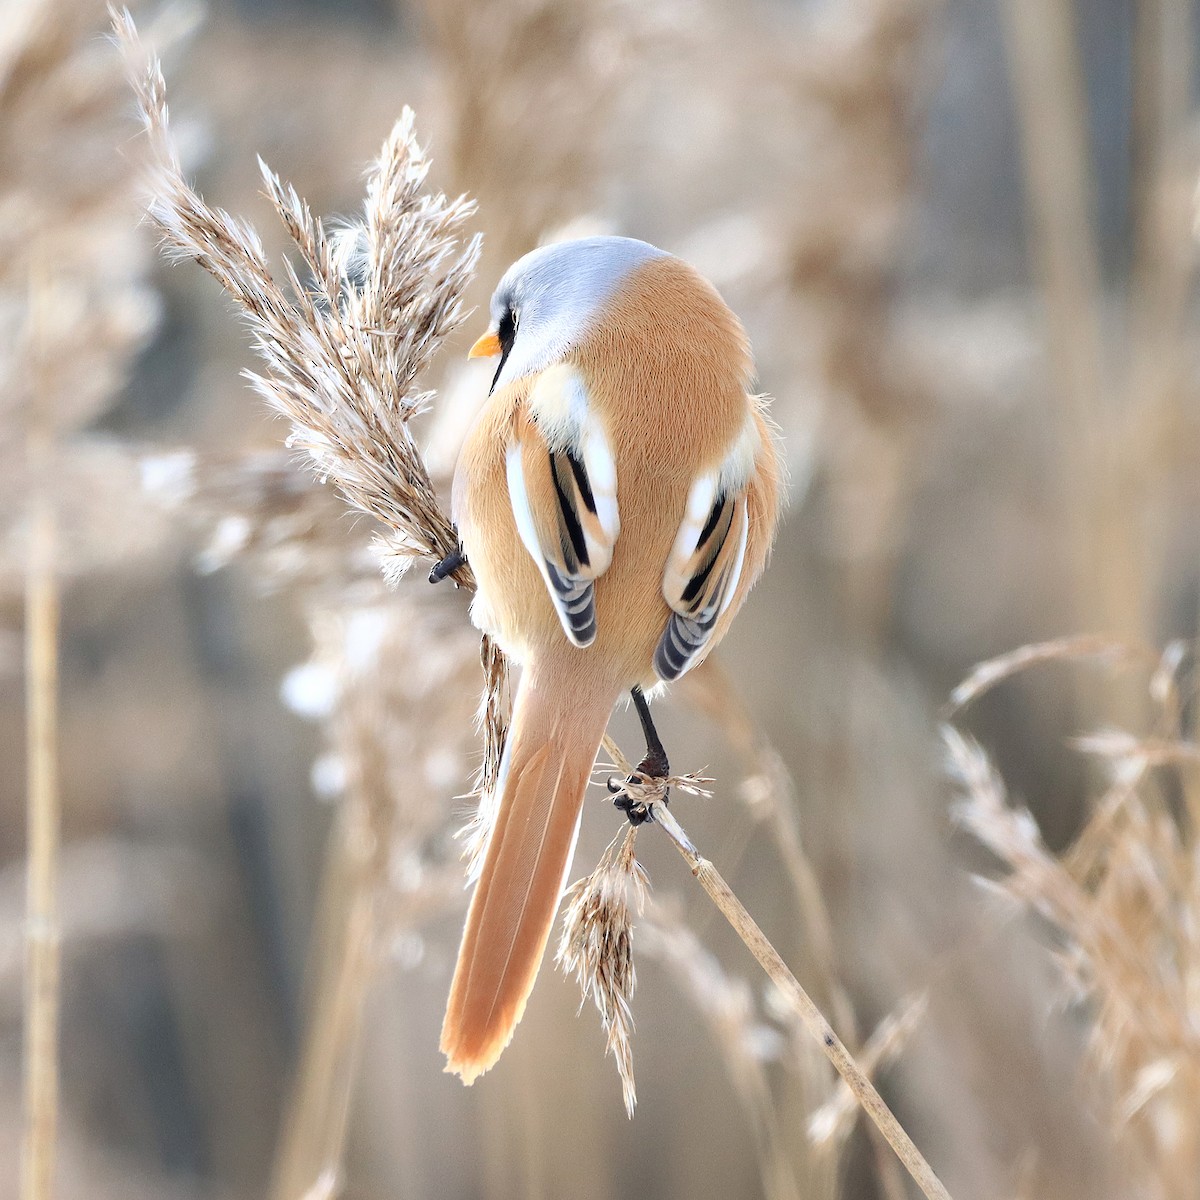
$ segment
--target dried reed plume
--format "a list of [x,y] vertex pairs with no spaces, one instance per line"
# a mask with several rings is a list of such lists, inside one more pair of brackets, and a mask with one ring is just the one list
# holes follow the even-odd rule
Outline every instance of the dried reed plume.
[[[415,139],[413,113],[406,109],[394,127],[369,174],[363,218],[330,235],[301,198],[260,160],[264,187],[308,274],[303,280],[289,260],[282,263],[286,289],[273,276],[258,235],[248,223],[206,203],[185,180],[170,133],[165,84],[158,60],[144,52],[129,12],[113,13],[114,28],[125,54],[149,141],[151,202],[149,212],[169,253],[198,261],[243,309],[266,374],[247,374],[254,386],[293,426],[289,444],[306,451],[320,476],[331,478],[350,504],[383,524],[382,541],[393,572],[399,574],[419,555],[437,561],[456,549],[457,537],[441,509],[408,425],[431,398],[416,385],[443,341],[465,318],[461,295],[473,276],[480,249],[478,234],[461,246],[461,227],[475,206],[464,197],[452,200],[423,188],[430,164]],[[464,565],[453,576],[466,585],[472,576]]]
[[[304,449],[320,477],[331,479],[351,506],[379,520],[386,575],[395,579],[420,555],[437,561],[457,549],[457,538],[441,507],[408,426],[431,398],[417,385],[439,346],[465,317],[461,295],[473,276],[481,244],[477,235],[462,243],[459,231],[474,205],[424,189],[429,163],[415,141],[412,111],[404,110],[368,177],[364,217],[330,235],[299,195],[259,161],[266,191],[303,264],[304,277],[285,259],[279,285],[252,226],[204,202],[184,179],[169,128],[165,86],[159,62],[144,52],[128,12],[112,15],[149,137],[151,213],[169,253],[194,258],[218,280],[246,315],[265,372],[248,376],[256,388],[292,425],[288,445]],[[338,767],[347,780],[327,872],[312,1018],[276,1163],[274,1193],[282,1197],[339,1175],[364,1005],[382,927],[381,910],[393,855],[412,851],[438,812],[417,804],[419,819],[406,823],[388,750],[404,737],[383,728],[397,709],[384,701],[389,687],[419,676],[406,656],[427,628],[412,605],[347,614],[348,632],[333,637],[347,646],[334,657],[351,675],[338,686],[334,727]],[[485,639],[484,792],[491,791],[504,732],[506,667],[498,650]],[[147,464],[151,473],[194,493],[194,460]],[[452,573],[457,584],[474,586],[468,565]],[[248,543],[253,526],[243,517],[238,549]],[[388,665],[388,646],[405,660],[400,669]],[[455,657],[454,639],[432,638]],[[357,645],[367,628],[371,650]]]
[[[819,1044],[848,1089],[927,1197],[948,1197],[947,1191],[872,1085],[869,1075],[886,1057],[897,1052],[920,1015],[917,1011],[879,1027],[865,1069],[858,1063],[716,869],[698,851],[664,802],[669,788],[706,796],[708,779],[693,774],[656,778],[639,775],[609,736],[603,742],[620,774],[609,781],[610,792],[630,798],[678,849],[707,894],[774,983],[789,1014]],[[635,838],[628,835],[614,859],[612,842],[593,875],[573,886],[557,960],[579,983],[584,999],[595,999],[622,1079],[627,1111],[631,1116],[635,1104],[629,1002],[635,984],[630,951],[631,920],[626,895],[631,886],[640,905],[648,881],[634,857]],[[751,1066],[754,1056],[746,1053],[744,1034],[734,1037],[739,1049],[729,1056],[739,1093],[752,1120],[766,1183],[772,1195],[793,1195],[796,1186],[785,1161],[765,1079]],[[741,1014],[732,1021],[717,1021],[722,1036],[745,1025],[746,1004],[736,999],[725,1010]],[[696,945],[688,931],[667,932],[660,921],[658,943],[665,951],[680,940]],[[688,987],[694,995],[708,995],[701,1008],[711,1010],[713,1001],[708,985]],[[844,1115],[833,1126],[845,1129]]]
[[643,912],[649,878],[635,856],[636,828],[631,826],[607,847],[593,872],[570,887],[567,893],[561,938],[555,961],[565,973],[573,974],[582,991],[581,1005],[592,997],[599,1012],[606,1035],[608,1051],[612,1053],[621,1079],[626,1113],[631,1119],[637,1102],[630,1038],[633,1026],[631,1003],[637,982],[632,953],[633,916]]
[[24,581],[26,704],[26,860],[24,925],[23,1131],[19,1153],[20,1194],[26,1200],[50,1200],[56,1190],[61,1129],[59,1062],[62,932],[60,905],[61,812],[59,747],[60,591],[63,583],[156,541],[149,512],[129,521],[133,456],[87,427],[111,405],[131,359],[155,323],[155,310],[143,285],[148,256],[130,222],[133,172],[112,154],[125,95],[120,70],[110,55],[96,54],[94,35],[103,12],[99,4],[39,1],[5,12],[0,33],[0,297],[0,550],[0,623],[18,610],[11,602]]
[[[149,141],[150,216],[160,230],[168,253],[194,259],[217,279],[242,310],[267,373],[247,373],[255,388],[293,425],[287,444],[305,450],[319,476],[331,479],[352,506],[380,521],[386,574],[398,577],[417,556],[438,561],[457,549],[457,536],[442,509],[408,425],[432,398],[417,385],[443,341],[465,318],[461,296],[474,274],[482,242],[477,234],[461,245],[461,226],[474,210],[473,202],[424,189],[430,163],[415,139],[413,112],[404,110],[368,176],[363,219],[329,234],[294,189],[258,160],[266,190],[309,275],[303,281],[289,260],[282,262],[286,290],[274,278],[257,234],[248,223],[206,203],[184,178],[170,131],[165,82],[158,59],[144,51],[130,13],[112,11],[114,30],[124,52]],[[503,733],[501,693],[504,670],[498,650],[485,640],[485,761],[481,787],[488,792],[498,766]],[[456,583],[473,588],[471,569],[464,563],[451,574]]]
[[440,842],[446,811],[430,800],[465,763],[470,724],[468,697],[475,672],[474,637],[456,612],[426,588],[427,602],[377,593],[373,602],[351,603],[343,593],[330,606],[310,606],[314,655],[285,680],[284,695],[295,710],[321,718],[327,744],[313,772],[317,792],[337,800],[336,820],[329,838],[310,968],[310,1014],[277,1153],[271,1195],[291,1200],[320,1177],[338,1178],[351,1113],[367,995],[391,944],[429,918],[459,908],[463,899],[461,866],[440,862],[431,845]]
[[[1065,995],[1087,1020],[1094,1113],[1111,1132],[1123,1181],[1122,1193],[1171,1200],[1192,1195],[1200,1168],[1200,1139],[1193,1117],[1200,1103],[1200,1041],[1194,1017],[1200,910],[1194,875],[1200,817],[1195,776],[1200,749],[1180,728],[1179,647],[1173,644],[1147,673],[1154,728],[1149,734],[1107,729],[1072,740],[1076,748],[1099,759],[1108,781],[1071,847],[1058,856],[1047,847],[1031,812],[1010,800],[1003,780],[980,743],[951,725],[944,728],[947,764],[961,794],[956,817],[995,857],[1002,871],[988,884],[1016,909],[1034,912],[1055,931],[1052,954],[1062,977]],[[1063,641],[1053,657],[1042,647],[1029,647],[1008,656],[1008,663],[1073,662],[1096,653],[1096,646],[1078,639]],[[1146,662],[1142,647],[1110,645],[1105,655]],[[998,681],[1010,673],[993,669],[972,673]]]
[[484,736],[484,750],[477,777],[474,792],[478,802],[469,819],[458,834],[464,845],[463,855],[468,865],[468,879],[473,882],[478,879],[499,802],[499,789],[495,786],[498,779],[510,712],[509,667],[506,657],[489,637],[481,640],[480,655],[484,678],[484,686],[476,721]]

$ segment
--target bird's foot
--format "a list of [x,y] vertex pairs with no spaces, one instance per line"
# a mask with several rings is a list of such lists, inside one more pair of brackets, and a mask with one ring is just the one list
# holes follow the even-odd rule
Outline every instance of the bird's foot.
[[431,570],[429,576],[429,582],[434,584],[438,583],[467,563],[467,556],[460,547],[436,563]]
[[666,754],[659,749],[649,751],[627,779],[622,780],[619,776],[610,777],[607,783],[608,791],[614,795],[614,805],[625,814],[630,824],[636,827],[647,821],[653,822],[653,808],[656,803],[669,804],[669,787],[666,782],[670,777],[670,767]]

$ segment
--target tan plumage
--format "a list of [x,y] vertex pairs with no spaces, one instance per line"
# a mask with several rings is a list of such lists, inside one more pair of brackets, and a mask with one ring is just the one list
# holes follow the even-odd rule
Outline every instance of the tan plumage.
[[559,905],[588,778],[618,690],[598,689],[591,695],[576,694],[573,705],[564,706],[558,693],[560,663],[540,659],[527,667],[518,695],[510,737],[505,790],[480,877],[472,900],[444,1024],[441,1047],[450,1065],[469,1084],[498,1059],[522,1015]]
[[[759,400],[747,393],[752,364],[742,328],[712,287],[685,263],[655,251],[627,267],[550,364],[497,386],[467,437],[456,473],[454,507],[462,544],[480,584],[473,615],[523,666],[502,780],[499,814],[469,914],[442,1035],[448,1066],[469,1083],[497,1060],[521,1016],[546,945],[565,880],[587,781],[613,704],[632,685],[648,686],[693,666],[719,642],[767,559],[778,514],[780,473],[777,449]],[[608,253],[597,241],[555,247],[567,272],[573,254]],[[642,244],[604,238],[621,254]],[[662,652],[673,621],[677,642]],[[516,337],[532,336],[519,316]]]

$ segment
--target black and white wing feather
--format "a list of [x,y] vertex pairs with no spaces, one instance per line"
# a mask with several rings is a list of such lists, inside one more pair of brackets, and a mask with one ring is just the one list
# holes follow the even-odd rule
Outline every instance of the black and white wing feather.
[[614,459],[605,432],[589,407],[585,385],[579,373],[569,366],[556,366],[543,373],[533,387],[507,453],[507,481],[518,532],[542,574],[565,634],[576,645],[584,648],[593,642],[597,633],[593,582],[608,568],[620,527]]
[[655,672],[663,681],[675,681],[704,657],[719,621],[736,594],[745,559],[749,528],[747,490],[759,438],[751,424],[719,468],[696,479],[690,489],[686,510],[664,572],[662,588],[665,599],[672,612],[657,647],[654,662]]

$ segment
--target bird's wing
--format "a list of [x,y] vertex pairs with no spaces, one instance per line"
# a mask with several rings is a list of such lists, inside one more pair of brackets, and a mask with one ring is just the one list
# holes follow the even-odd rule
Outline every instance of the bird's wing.
[[698,476],[690,487],[686,510],[664,570],[662,592],[672,612],[656,649],[654,664],[656,674],[664,681],[676,680],[704,656],[719,620],[735,596],[744,566],[749,530],[748,491],[760,442],[757,426],[751,419],[719,467]]
[[576,646],[588,647],[597,635],[593,583],[609,566],[620,527],[614,458],[606,433],[589,404],[585,383],[576,369],[561,364],[540,374],[513,425],[513,439],[507,451],[507,481],[518,532],[541,572],[566,635]]

